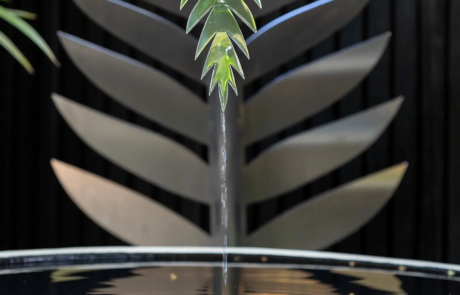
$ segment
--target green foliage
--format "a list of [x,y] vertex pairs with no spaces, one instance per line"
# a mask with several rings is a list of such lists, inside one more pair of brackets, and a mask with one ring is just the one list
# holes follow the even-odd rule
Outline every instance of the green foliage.
[[[24,11],[11,9],[0,6],[0,19],[4,20],[16,28],[36,44],[48,57],[56,66],[60,65],[52,51],[40,35],[36,31],[36,30],[27,23],[24,19],[32,20],[36,19],[36,15],[32,13]],[[28,60],[24,55],[5,34],[0,31],[0,45],[8,51],[30,74],[34,73],[34,69]],[[8,2],[10,1],[0,0],[4,2]]]
[[[222,109],[226,107],[228,95],[228,84],[232,87],[237,94],[237,89],[232,68],[235,69],[244,79],[244,75],[237,55],[231,40],[242,50],[245,55],[249,58],[249,54],[245,40],[234,16],[235,13],[252,31],[256,32],[257,30],[253,16],[251,12],[243,0],[198,0],[190,15],[187,25],[187,33],[189,33],[205,16],[209,14],[199,41],[196,53],[196,59],[200,55],[206,46],[212,41],[210,50],[207,57],[204,68],[202,78],[213,68],[210,90],[210,94],[214,89],[217,84],[218,86]],[[188,0],[181,0],[181,9],[184,7]],[[254,1],[261,7],[260,0]]]

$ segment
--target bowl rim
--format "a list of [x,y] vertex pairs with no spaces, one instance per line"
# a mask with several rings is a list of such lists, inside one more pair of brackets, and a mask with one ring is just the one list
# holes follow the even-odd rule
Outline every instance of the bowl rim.
[[[166,264],[171,265],[213,265],[222,266],[223,247],[145,247],[123,246],[121,247],[98,247],[47,249],[8,251],[0,251],[0,274],[67,267],[113,268],[122,265],[128,267]],[[344,268],[348,269],[382,271],[398,274],[420,276],[460,281],[460,265],[415,260],[388,258],[372,256],[325,252],[282,249],[228,247],[226,251],[230,266],[247,267],[288,268],[306,269],[319,268]]]

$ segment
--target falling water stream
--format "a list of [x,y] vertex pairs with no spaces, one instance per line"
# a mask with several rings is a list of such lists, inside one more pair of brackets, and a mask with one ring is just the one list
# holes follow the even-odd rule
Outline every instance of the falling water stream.
[[221,225],[221,230],[223,238],[223,266],[222,264],[223,271],[223,275],[224,283],[226,286],[228,276],[227,255],[227,238],[228,216],[227,200],[228,194],[228,190],[226,182],[227,155],[226,146],[226,124],[225,113],[222,109],[221,116],[221,129],[222,133],[221,150],[222,161],[221,172],[221,218],[222,216]]

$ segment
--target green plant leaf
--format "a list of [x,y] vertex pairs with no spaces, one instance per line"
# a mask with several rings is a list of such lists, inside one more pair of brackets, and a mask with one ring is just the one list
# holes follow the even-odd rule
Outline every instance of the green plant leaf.
[[1,6],[0,7],[0,17],[15,27],[25,35],[37,45],[48,57],[55,65],[59,67],[60,65],[53,52],[52,51],[43,39],[36,31],[33,27],[32,27],[20,17],[12,11]]
[[34,70],[31,64],[28,60],[23,54],[8,37],[1,32],[0,33],[0,45],[6,49],[30,74],[34,74]]
[[34,13],[29,12],[20,10],[10,9],[9,10],[18,16],[24,19],[32,20],[36,20],[37,19],[37,15]]
[[[244,74],[231,40],[242,50],[245,55],[249,58],[249,52],[244,38],[236,20],[234,14],[236,14],[249,28],[255,32],[257,31],[255,21],[251,12],[243,0],[198,0],[191,13],[187,23],[186,32],[189,33],[205,16],[209,14],[199,40],[195,57],[197,58],[208,44],[213,40],[210,50],[205,63],[202,78],[213,68],[212,78],[210,88],[210,94],[217,84],[219,87],[219,95],[221,102],[222,109],[224,110],[226,106],[228,97],[228,84],[232,87],[237,95],[237,89],[232,68],[235,69],[244,79]],[[181,10],[184,6],[188,0],[181,0]],[[261,6],[260,0],[254,0],[260,8]]]

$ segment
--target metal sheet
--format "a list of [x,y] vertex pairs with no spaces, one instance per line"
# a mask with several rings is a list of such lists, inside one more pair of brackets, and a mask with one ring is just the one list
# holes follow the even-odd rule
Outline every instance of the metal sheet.
[[[250,9],[252,13],[255,18],[264,16],[277,10],[286,5],[289,5],[297,0],[265,0],[262,2],[263,8],[261,9],[256,5],[255,1],[250,0],[245,2]],[[144,1],[164,10],[168,11],[170,13],[182,16],[182,17],[187,18],[189,17],[191,11],[195,5],[196,1],[190,1],[181,11],[179,8],[180,4],[176,1],[166,0],[144,0]]]
[[57,160],[52,160],[52,166],[61,184],[74,202],[83,212],[99,225],[114,235],[130,244],[145,246],[208,246],[210,241],[209,235],[189,221],[152,200],[134,191],[106,179]]
[[201,143],[208,144],[208,123],[209,107],[198,97],[180,84],[166,75],[142,63],[66,33],[58,32],[59,37],[66,51],[77,66],[93,83],[110,96],[119,102],[138,113],[173,130],[191,138]]
[[273,82],[266,86],[247,103],[246,110],[244,134],[246,143],[249,144],[254,142],[290,126],[324,109],[344,96],[363,80],[375,66],[382,56],[388,44],[391,34],[387,33],[379,36],[318,60],[287,73],[279,77]]
[[402,180],[408,164],[401,164],[391,168],[360,179],[333,190],[301,204],[272,221],[251,235],[246,242],[246,246],[260,246],[277,248],[313,250],[323,249],[330,246],[356,231],[371,220],[390,199]]
[[399,98],[349,117],[339,120],[292,137],[274,146],[248,165],[245,172],[244,197],[248,203],[258,202],[272,198],[296,189],[341,166],[367,149],[383,132],[394,117],[399,109],[403,99]]
[[81,10],[86,14],[94,21],[113,34],[144,53],[191,78],[200,81],[204,56],[201,61],[195,61],[194,55],[197,45],[197,39],[185,33],[185,30],[181,28],[169,21],[153,13],[123,1],[115,0],[74,0]]
[[104,114],[57,95],[53,95],[54,102],[59,111],[66,121],[85,143],[105,157],[128,171],[172,193],[203,203],[209,204],[209,183],[208,174],[209,170],[207,164],[187,149],[165,137],[148,130]]
[[276,19],[263,27],[255,34],[248,38],[247,42],[251,58],[250,62],[244,59],[241,60],[245,74],[247,83],[275,69],[323,40],[342,27],[358,14],[370,0],[318,0],[286,14]]

